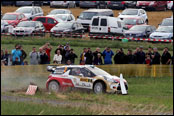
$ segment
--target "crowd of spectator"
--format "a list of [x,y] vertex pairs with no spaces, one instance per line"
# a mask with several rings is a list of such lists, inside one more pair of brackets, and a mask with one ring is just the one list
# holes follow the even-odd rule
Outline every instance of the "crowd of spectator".
[[[84,48],[81,54],[80,55],[80,60],[79,64],[82,65],[88,64],[89,65],[97,65],[118,64],[146,64],[150,65],[155,64],[165,64],[170,65],[168,64],[173,64],[174,62],[173,56],[168,52],[168,48],[166,46],[164,49],[162,55],[159,53],[157,48],[153,48],[149,47],[146,53],[144,51],[142,46],[138,47],[137,47],[135,51],[133,51],[130,49],[128,49],[127,54],[125,54],[123,49],[121,48],[117,50],[116,51],[114,55],[114,51],[109,47],[106,47],[103,52],[100,51],[100,47],[95,49],[97,50],[93,51],[89,48]],[[52,46],[49,44],[51,43],[47,43],[45,44],[39,48],[39,51],[37,51],[36,47],[33,47],[31,52],[29,53],[30,63],[31,65],[46,64],[54,63],[55,64],[59,64],[74,65],[75,63],[75,59],[78,58],[78,57],[68,43],[64,46],[62,45],[58,45],[58,46],[54,52],[56,54],[54,54],[52,62],[51,61],[51,56]],[[18,44],[17,44],[13,50],[12,50],[10,55],[6,49],[5,51],[1,49],[1,65],[28,65],[29,63],[25,60],[27,56],[26,52],[24,51],[22,46]]]

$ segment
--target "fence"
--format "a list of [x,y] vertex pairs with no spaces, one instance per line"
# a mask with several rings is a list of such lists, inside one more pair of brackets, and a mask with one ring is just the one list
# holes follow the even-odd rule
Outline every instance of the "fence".
[[[24,66],[1,66],[1,90],[6,91],[4,90],[19,89],[26,87],[32,82],[38,85],[39,87],[44,88],[45,88],[45,84],[48,78],[48,75],[51,73],[46,70],[47,65],[28,65]],[[173,65],[151,65],[153,66],[145,65],[141,65],[135,64],[137,65],[131,64],[128,64],[124,65],[104,65],[96,66],[104,70],[113,75],[115,75],[119,76],[121,72],[122,73],[124,77],[128,78],[129,77],[153,77],[155,78],[160,77],[173,77]]]
[[[92,34],[85,36],[85,33],[80,33],[64,32],[51,32],[53,33],[49,32],[37,32],[38,33],[26,34],[18,33],[18,35],[25,36],[32,36],[32,37],[36,35],[41,35],[43,38],[45,35],[45,33],[51,34],[50,35],[51,38],[52,36],[52,35],[60,37],[69,37],[76,38],[74,37],[85,38],[87,37],[90,38],[98,39],[96,38],[106,39],[117,40],[121,40],[126,39],[130,41],[139,41],[154,42],[169,43],[173,43],[173,40],[172,39],[168,40],[170,39],[159,39],[143,38],[136,38],[132,37],[126,38],[123,36],[116,36],[106,35],[102,35]],[[5,36],[10,36],[13,34],[9,33],[1,33],[1,38],[5,38]],[[16,34],[15,35],[16,37]]]

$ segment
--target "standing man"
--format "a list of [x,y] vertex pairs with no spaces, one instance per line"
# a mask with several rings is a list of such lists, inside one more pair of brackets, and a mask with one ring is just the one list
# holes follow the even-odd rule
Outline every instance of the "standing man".
[[86,59],[85,64],[87,64],[92,65],[93,61],[93,54],[90,48],[88,48],[88,50],[86,54],[85,55]]
[[49,42],[47,43],[41,47],[44,51],[45,50],[48,56],[48,59],[47,64],[50,64],[50,59],[51,55],[50,55],[52,48],[52,47]]
[[20,62],[20,58],[22,54],[22,53],[18,44],[16,44],[15,46],[15,50],[14,48],[11,53],[12,53],[12,65],[20,65],[21,63]]
[[168,47],[165,47],[162,55],[161,60],[162,64],[168,64],[166,65],[170,64],[171,59],[171,55],[168,51]]
[[112,57],[114,54],[110,47],[108,47],[103,51],[104,63],[105,64],[112,64]]
[[37,52],[35,47],[32,48],[32,53],[31,51],[29,55],[30,57],[30,64],[33,65],[37,65],[39,60],[39,56]]
[[27,56],[26,52],[24,51],[22,45],[19,46],[19,47],[22,53],[21,58],[20,56],[21,60],[21,65],[24,65],[24,61]]
[[145,64],[145,54],[143,50],[143,47],[141,46],[140,45],[139,52],[136,53],[137,60],[137,64]]
[[158,50],[159,49],[155,48],[153,49],[153,53],[151,57],[152,57],[152,64],[160,64],[160,60],[161,56],[158,52]]

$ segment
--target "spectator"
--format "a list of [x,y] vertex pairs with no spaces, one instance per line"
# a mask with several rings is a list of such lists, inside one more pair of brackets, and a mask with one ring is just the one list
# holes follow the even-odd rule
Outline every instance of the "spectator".
[[19,44],[20,51],[21,49],[22,54],[20,58],[21,59],[21,63],[23,66],[24,62],[23,62],[27,56],[26,52],[24,51],[22,46],[20,45]]
[[168,51],[168,47],[165,47],[162,55],[161,60],[162,64],[170,64],[171,59],[171,55]]
[[139,52],[136,53],[137,63],[138,64],[145,64],[145,53],[143,52],[143,48],[144,47],[140,46]]
[[57,54],[57,50],[60,50],[60,54],[62,55],[62,59],[61,63],[64,64],[65,64],[65,56],[66,52],[63,46],[64,45],[58,45],[57,49],[55,50],[55,54]]
[[69,60],[67,60],[66,65],[71,65],[71,61]]
[[100,53],[100,48],[96,48],[96,51],[94,52],[93,53],[94,58],[93,63],[95,65],[102,65],[103,64],[102,60],[102,56],[103,56],[101,52]]
[[119,49],[114,57],[114,60],[115,64],[125,64],[125,56],[124,52],[122,48],[120,48],[120,51]]
[[85,65],[85,61],[82,60],[80,63],[80,65]]
[[125,63],[128,64],[135,64],[135,58],[133,54],[132,55],[132,50],[128,49],[128,52],[126,56],[125,55],[126,59],[125,57]]
[[93,54],[90,48],[88,48],[88,50],[85,55],[86,59],[85,64],[87,64],[92,65],[93,61]]
[[139,49],[141,48],[137,47],[133,54],[134,57],[134,61],[136,65],[138,61],[137,60],[137,53],[141,50]]
[[65,61],[66,63],[68,59],[69,60],[70,49],[68,45],[66,48],[65,46],[65,52],[66,50],[65,55]]
[[174,56],[171,57],[172,63],[170,64],[174,65]]
[[150,55],[146,55],[146,59],[145,60],[146,64],[151,65],[151,60]]
[[42,48],[39,48],[38,57],[39,55],[38,64],[41,64],[41,56],[43,53],[43,52]]
[[158,52],[158,50],[159,49],[155,48],[153,49],[153,53],[151,57],[152,57],[152,64],[160,64],[160,60],[161,56]]
[[47,64],[48,62],[48,56],[45,50],[43,50],[41,55],[40,56],[40,64]]
[[114,54],[110,47],[108,47],[103,51],[102,55],[103,53],[104,60],[104,64],[112,64],[112,57]]
[[149,58],[149,55],[151,60],[152,58],[152,47],[149,47],[147,52],[146,53],[146,59],[148,55]]
[[75,58],[77,58],[79,57],[75,54],[73,49],[71,49],[68,57],[69,57],[69,61],[70,59],[72,66],[75,62]]
[[86,58],[85,55],[87,51],[86,47],[85,49],[84,47],[83,51],[80,56],[80,65],[82,62],[86,62]]
[[55,54],[53,59],[53,63],[60,64],[61,64],[62,59],[62,55],[60,54],[60,50],[57,50],[57,54]]
[[21,63],[20,62],[20,58],[22,54],[21,50],[20,49],[18,44],[16,44],[15,47],[16,48],[12,50],[12,65],[20,65]]
[[33,65],[37,65],[39,60],[39,54],[37,52],[35,47],[33,47],[32,52],[31,51],[29,55],[30,57],[30,64]]
[[41,48],[45,50],[48,56],[48,60],[46,64],[50,64],[50,57],[51,57],[50,53],[52,49],[52,45],[51,47],[50,43],[46,43],[46,44],[41,47]]
[[28,62],[26,61],[24,61],[24,65],[28,65]]
[[9,54],[7,48],[5,51],[5,59],[6,65],[11,65],[11,54]]

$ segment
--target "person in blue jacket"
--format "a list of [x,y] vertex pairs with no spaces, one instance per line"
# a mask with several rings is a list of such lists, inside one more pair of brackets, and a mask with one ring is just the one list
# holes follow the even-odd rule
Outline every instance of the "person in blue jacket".
[[112,64],[112,57],[114,54],[110,47],[107,47],[103,52],[104,64]]
[[20,65],[21,63],[20,62],[20,58],[22,54],[21,49],[20,51],[20,47],[17,43],[17,45],[15,45],[15,49],[13,49],[11,53],[12,53],[12,65]]

